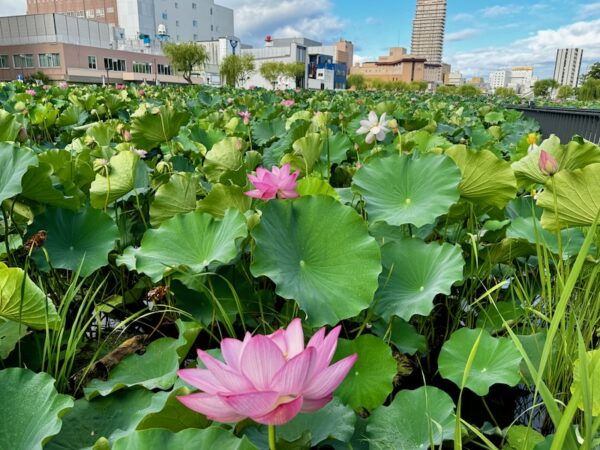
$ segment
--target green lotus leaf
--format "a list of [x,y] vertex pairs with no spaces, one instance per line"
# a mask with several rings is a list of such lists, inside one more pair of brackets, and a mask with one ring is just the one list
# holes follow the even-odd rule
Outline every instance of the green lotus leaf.
[[236,437],[232,432],[215,426],[204,429],[191,429],[180,431],[176,433],[163,429],[151,429],[133,432],[126,436],[119,438],[112,447],[112,450],[146,450],[155,449],[165,450],[200,449],[239,450],[259,450],[246,437],[240,438]]
[[197,203],[197,210],[208,213],[218,218],[222,218],[228,208],[234,208],[243,213],[249,210],[252,202],[251,198],[245,195],[243,188],[235,185],[214,184],[211,190],[206,197]]
[[311,440],[311,445],[314,446],[328,439],[335,439],[342,442],[348,442],[353,435],[356,419],[356,415],[350,407],[346,406],[335,396],[334,399],[321,409],[315,412],[309,413],[301,413],[289,422],[277,428],[277,435],[289,442],[293,442],[299,440],[307,430],[310,432]]
[[174,389],[170,393],[168,399],[163,408],[159,411],[146,415],[137,427],[136,430],[143,430],[155,428],[161,428],[176,432],[191,428],[207,428],[211,422],[206,417],[184,406],[177,397],[191,394],[195,389],[191,389],[185,386],[177,387],[184,382],[178,380],[175,385]]
[[125,358],[114,368],[110,372],[106,380],[93,379],[84,389],[85,398],[91,399],[99,395],[106,396],[118,390],[135,386],[141,386],[147,389],[160,389],[165,390],[171,388],[177,379],[177,371],[183,358],[187,353],[200,331],[200,327],[192,322],[185,323],[178,319],[177,323],[180,330],[180,335],[178,339],[167,337],[161,338],[149,344],[143,355],[134,354]]
[[39,166],[35,167],[30,167],[26,174],[22,177],[22,191],[21,195],[26,198],[43,204],[75,210],[77,210],[85,199],[85,195],[78,189],[76,185],[69,181],[63,184],[54,185],[52,177],[52,169],[50,165],[40,161]]
[[[79,276],[86,277],[98,269],[108,264],[108,254],[114,249],[116,241],[119,237],[119,231],[112,218],[102,211],[88,207],[76,212],[64,209],[52,208],[47,208],[44,213],[36,217],[34,224],[30,231],[31,236],[42,229],[48,232],[44,247],[50,259],[51,267],[75,271],[81,268]],[[34,258],[41,267],[46,267],[46,256],[42,249],[34,250]]]
[[83,149],[76,152],[63,149],[51,149],[37,155],[39,161],[50,165],[52,169],[52,175],[56,177],[65,185],[72,183],[82,190],[87,192],[95,176],[90,158],[90,150]]
[[[591,415],[595,417],[600,417],[600,349],[590,351],[586,352],[587,365],[586,365],[587,373],[582,373],[582,365],[580,359],[577,359],[573,365],[573,382],[570,389],[573,394],[577,390],[582,389],[582,377],[587,377],[587,384],[590,391]],[[585,411],[584,401],[582,397],[578,403],[578,408],[583,411]]]
[[21,126],[14,115],[8,112],[1,108],[0,113],[0,142],[15,141],[19,133]]
[[272,120],[265,120],[253,121],[251,125],[252,135],[253,140],[260,146],[264,146],[274,139],[286,135],[285,122],[283,118],[279,117]]
[[426,337],[420,334],[412,324],[394,316],[388,326],[383,320],[379,320],[373,323],[373,332],[378,336],[384,339],[389,339],[389,341],[397,347],[400,352],[407,354],[413,355],[417,352],[423,353],[427,351],[428,346]]
[[504,322],[506,322],[510,325],[517,323],[524,318],[525,310],[518,304],[508,300],[492,304],[482,309],[477,318],[476,326],[479,328],[484,328],[492,334],[496,334],[504,330]]
[[[555,232],[549,231],[543,228],[540,220],[536,217],[519,217],[512,220],[510,227],[506,230],[506,238],[522,239],[534,245],[537,243],[544,246],[550,251],[555,254],[559,254],[559,245],[558,238]],[[563,258],[569,258],[578,254],[584,241],[584,236],[581,230],[576,228],[571,228],[560,231]]]
[[397,371],[397,364],[392,354],[391,348],[381,339],[373,335],[366,334],[352,340],[339,339],[337,349],[334,360],[339,360],[354,353],[358,355],[356,362],[335,393],[343,402],[356,410],[365,409],[372,410],[382,405],[393,389],[393,381]]
[[375,240],[369,236],[365,222],[352,208],[342,205],[333,198],[325,196],[306,196],[293,201],[269,201],[264,208],[260,223],[251,231],[256,243],[251,270],[254,276],[267,276],[275,282],[277,293],[283,298],[296,300],[302,310],[306,312],[309,323],[314,326],[337,323],[343,319],[355,316],[370,305],[377,286],[377,278],[381,270],[379,248]]
[[246,174],[243,165],[243,157],[246,144],[242,139],[235,137],[229,137],[215,144],[207,153],[203,169],[208,180],[212,183],[227,183],[232,180],[235,184],[244,185],[246,181]]
[[347,159],[347,152],[353,149],[353,145],[347,135],[342,133],[336,133],[330,135],[324,145],[325,145],[320,159],[325,162],[329,161],[330,164],[338,164]]
[[111,145],[112,141],[116,134],[115,127],[110,123],[101,122],[97,122],[90,126],[86,130],[86,136],[88,136],[100,147],[108,147]]
[[414,390],[403,390],[399,392],[389,406],[379,408],[369,417],[366,432],[372,449],[382,449],[427,450],[435,446],[440,446],[444,440],[453,440],[455,430],[454,403],[449,395],[436,387],[425,386]]
[[413,238],[395,242],[389,242],[382,247],[382,258],[383,270],[379,278],[379,288],[375,296],[375,312],[388,321],[395,315],[405,320],[409,320],[414,315],[428,316],[433,309],[433,300],[437,294],[449,294],[452,284],[463,279],[464,262],[460,247],[455,246],[445,243],[441,245],[434,243],[427,244],[419,239]]
[[20,148],[12,144],[4,142],[0,142],[0,203],[7,199],[12,197],[22,191],[21,181],[29,166],[38,166],[38,160],[33,151],[27,148]]
[[247,236],[246,222],[243,215],[237,210],[228,209],[222,220],[217,220],[209,214],[200,212],[192,212],[184,215],[179,214],[161,224],[160,228],[148,230],[144,235],[139,250],[135,255],[137,271],[146,274],[155,282],[173,271],[182,268],[193,273],[201,273],[212,263],[227,264],[238,255],[238,242]]
[[95,443],[100,440],[106,440],[110,443],[133,432],[141,421],[147,416],[162,410],[169,396],[169,392],[160,392],[156,393],[140,388],[121,390],[106,397],[98,397],[90,401],[84,398],[75,401],[73,409],[63,417],[63,426],[60,433],[49,442],[44,450],[91,450]]
[[437,217],[447,213],[449,208],[460,199],[458,187],[461,177],[459,169],[448,156],[427,155],[417,159],[407,156],[394,155],[386,158],[380,158],[372,160],[358,171],[353,178],[353,190],[363,196],[370,221],[384,221],[392,225],[413,224],[418,227],[434,222]]
[[168,142],[178,134],[181,127],[188,122],[190,115],[186,110],[177,110],[170,106],[160,106],[153,112],[148,112],[140,117],[134,117],[131,123],[131,132],[132,138],[131,142],[138,148],[149,150],[159,146],[160,144]]
[[79,105],[75,104],[71,104],[65,108],[56,121],[56,125],[60,127],[70,127],[79,126],[85,123],[85,122],[89,116],[87,112]]
[[0,412],[3,418],[0,422],[0,448],[14,450],[41,450],[48,441],[61,430],[62,423],[61,418],[74,405],[71,397],[57,392],[54,386],[54,379],[46,373],[35,373],[27,369],[15,368],[0,370],[0,384],[2,388],[2,402],[0,402]]
[[565,228],[591,225],[600,211],[600,164],[592,164],[583,168],[571,171],[565,170],[558,172],[545,186],[545,190],[538,196],[537,206],[544,208],[541,223],[544,228],[554,231]]
[[[52,329],[58,327],[60,323],[60,318],[57,313],[54,305],[51,301],[29,277],[19,268],[9,268],[0,262],[0,317],[15,321],[35,329],[45,330],[47,326]],[[23,288],[23,297],[20,296]]]
[[310,176],[300,179],[297,184],[297,191],[301,196],[312,195],[327,195],[339,200],[340,196],[336,191],[327,181],[320,178]]
[[408,148],[415,148],[422,153],[428,153],[440,148],[444,149],[451,145],[449,141],[444,137],[438,134],[433,134],[426,130],[414,131],[403,136],[405,144]]
[[148,170],[146,166],[135,153],[128,151],[123,151],[110,158],[107,177],[104,170],[97,174],[95,179],[92,183],[90,189],[90,198],[91,204],[94,208],[103,209],[115,201],[124,200],[129,196],[144,192],[148,186]]
[[[295,141],[292,146],[293,150],[293,153],[284,156],[281,162],[283,164],[290,162],[287,157],[290,157],[292,164],[292,170],[299,169],[305,174],[311,173],[316,162],[319,161],[324,145],[324,141],[319,133],[308,133],[307,135]],[[294,164],[294,157],[299,157],[300,164]]]
[[501,111],[494,111],[487,113],[484,118],[485,122],[489,123],[490,124],[494,124],[494,125],[504,121],[505,120],[504,115]]
[[150,220],[152,225],[156,226],[179,213],[187,213],[196,210],[196,195],[199,187],[198,180],[198,176],[188,172],[174,173],[167,183],[160,186],[157,190],[153,201],[150,207]]
[[20,323],[2,318],[0,318],[0,360],[6,359],[13,350],[22,337],[24,337],[27,333],[27,327]]
[[459,185],[459,190],[462,197],[480,206],[492,206],[503,209],[510,200],[515,198],[517,191],[517,182],[513,171],[509,163],[496,157],[493,153],[487,150],[471,150],[463,145],[456,145],[446,149],[446,154],[454,161],[461,171],[462,179]]
[[[475,329],[461,328],[453,333],[449,340],[443,344],[438,360],[439,371],[442,377],[450,380],[461,388],[465,387],[481,396],[487,395],[491,386],[495,384],[505,384],[514,387],[521,379],[519,368],[522,357],[513,342],[508,338],[496,338],[491,336],[489,332],[483,329]],[[465,373],[472,352],[475,352],[469,371]]]

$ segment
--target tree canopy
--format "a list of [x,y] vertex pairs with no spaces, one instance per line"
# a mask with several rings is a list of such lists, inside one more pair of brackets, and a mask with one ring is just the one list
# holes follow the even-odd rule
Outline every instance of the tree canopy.
[[534,94],[537,97],[546,97],[550,95],[553,89],[557,88],[559,85],[557,81],[553,79],[544,79],[536,81],[533,88]]
[[244,82],[249,74],[255,70],[254,60],[254,56],[249,54],[243,55],[229,55],[224,58],[221,64],[220,73],[226,84],[233,87]]
[[163,52],[169,59],[174,69],[182,73],[183,78],[191,84],[192,83],[191,74],[194,68],[203,66],[207,62],[209,58],[205,48],[204,47],[193,42],[179,43],[169,43],[171,42],[163,44]]

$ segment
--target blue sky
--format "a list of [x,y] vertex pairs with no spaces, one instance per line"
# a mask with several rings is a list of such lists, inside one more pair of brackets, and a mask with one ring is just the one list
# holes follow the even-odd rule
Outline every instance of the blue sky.
[[[445,60],[468,76],[480,75],[487,76],[491,70],[521,65],[534,65],[536,75],[542,78],[551,76],[557,47],[584,47],[584,71],[592,62],[600,61],[600,0],[462,0],[448,0],[448,8],[444,54]],[[382,54],[386,54],[390,46],[402,46],[410,49],[410,38],[416,0],[216,0],[216,3],[235,9],[236,33],[246,42],[260,46],[267,33],[276,37],[307,36],[328,43],[341,37],[353,41],[358,61],[373,59]],[[25,0],[0,0],[0,14],[5,15],[25,12]]]

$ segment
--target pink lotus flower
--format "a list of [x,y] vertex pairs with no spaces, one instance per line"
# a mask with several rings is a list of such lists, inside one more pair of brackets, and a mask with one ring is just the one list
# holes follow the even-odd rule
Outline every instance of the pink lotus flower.
[[128,87],[124,84],[119,83],[115,84],[115,88],[119,90],[122,90],[127,88]]
[[295,105],[295,101],[292,99],[284,99],[286,100],[282,100],[280,104],[285,107],[291,107]]
[[68,87],[68,83],[64,81],[60,82],[59,83],[59,87],[62,89],[67,89]]
[[355,132],[358,134],[363,134],[368,133],[365,139],[365,143],[369,144],[373,143],[376,138],[378,142],[385,140],[386,135],[390,130],[386,127],[387,123],[386,118],[386,113],[383,113],[381,117],[378,120],[377,114],[373,111],[371,111],[368,116],[368,120],[361,120],[360,123],[361,127]]
[[25,93],[31,96],[35,96],[36,95],[36,91],[32,89],[29,89],[25,91]]
[[250,124],[251,114],[249,111],[241,111],[240,113],[239,111],[239,116],[243,118],[243,123],[246,125]]
[[329,366],[335,351],[341,326],[337,326],[326,337],[324,328],[320,329],[310,340],[305,349],[301,320],[295,318],[285,330],[281,329],[268,336],[260,335],[252,336],[247,332],[243,341],[227,338],[221,342],[221,350],[225,364],[200,349],[197,354],[207,369],[182,369],[177,372],[182,379],[203,392],[177,397],[185,406],[206,416],[210,419],[221,422],[237,422],[249,417],[259,424],[280,425],[289,421],[299,413],[315,411],[326,405],[332,398],[332,393],[343,380],[357,359],[356,353]]
[[541,149],[538,165],[540,170],[544,175],[548,176],[552,176],[557,172],[559,168],[558,163],[554,157],[547,152]]
[[138,91],[138,95],[141,96],[145,96],[145,90],[143,89],[139,89]]
[[271,172],[261,167],[257,168],[256,172],[256,176],[252,175],[247,176],[256,189],[245,192],[247,196],[264,200],[269,200],[277,197],[282,199],[299,197],[296,191],[296,180],[300,172],[299,169],[290,175],[290,164],[288,163],[281,167],[273,166]]
[[133,152],[139,156],[142,159],[146,158],[146,157],[148,153],[146,150],[140,149],[133,149]]

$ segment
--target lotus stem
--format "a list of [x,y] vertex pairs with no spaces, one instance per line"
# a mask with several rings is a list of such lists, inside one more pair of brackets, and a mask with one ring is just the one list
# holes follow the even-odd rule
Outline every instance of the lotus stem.
[[275,425],[268,425],[268,438],[269,450],[276,450],[276,432]]

